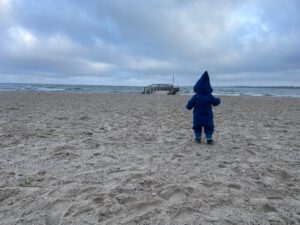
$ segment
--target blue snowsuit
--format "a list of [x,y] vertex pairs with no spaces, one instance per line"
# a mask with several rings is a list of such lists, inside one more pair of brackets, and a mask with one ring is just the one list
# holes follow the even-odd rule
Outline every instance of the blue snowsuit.
[[195,134],[196,139],[201,139],[202,126],[204,129],[205,134],[207,140],[212,140],[212,136],[214,129],[213,115],[212,106],[216,106],[220,104],[220,99],[215,97],[211,94],[213,90],[210,84],[210,78],[206,70],[204,73],[194,86],[193,88],[196,94],[188,101],[186,108],[190,110],[194,107],[193,114],[193,127]]

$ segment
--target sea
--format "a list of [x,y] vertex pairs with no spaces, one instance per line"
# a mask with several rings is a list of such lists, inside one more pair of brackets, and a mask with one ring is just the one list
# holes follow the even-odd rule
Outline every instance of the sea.
[[[5,92],[51,92],[74,93],[142,93],[144,88],[140,86],[120,86],[98,85],[82,85],[60,84],[46,84],[12,83],[0,83],[0,91]],[[266,96],[287,97],[291,97],[300,98],[300,87],[286,86],[232,86],[216,86],[215,85],[213,95],[234,96]],[[176,94],[181,95],[192,95],[194,94],[192,86],[180,86],[180,91]]]

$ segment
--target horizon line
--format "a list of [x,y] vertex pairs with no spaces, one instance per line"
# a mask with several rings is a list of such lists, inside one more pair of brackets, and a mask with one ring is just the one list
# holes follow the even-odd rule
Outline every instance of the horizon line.
[[[145,86],[137,85],[126,85],[108,84],[81,84],[63,83],[37,83],[11,82],[0,82],[0,84],[24,84],[43,85],[72,85],[91,86],[111,86],[136,87],[145,87]],[[270,87],[285,87],[300,88],[300,86],[290,85],[213,85],[213,87]],[[191,87],[195,85],[175,85],[173,86],[186,87]],[[153,84],[148,84],[147,86],[151,85]]]

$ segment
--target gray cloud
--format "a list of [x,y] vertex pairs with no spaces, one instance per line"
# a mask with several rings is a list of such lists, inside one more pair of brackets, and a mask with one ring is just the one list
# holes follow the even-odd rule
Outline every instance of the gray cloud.
[[30,0],[0,0],[0,77],[2,82],[83,83],[144,85],[155,82],[169,82],[171,75],[175,73],[178,84],[186,85],[193,84],[200,74],[206,69],[210,72],[215,83],[221,85],[275,85],[279,84],[294,85],[300,82],[300,18],[299,14],[300,4],[298,0],[259,0],[239,1],[235,0],[215,1],[186,1],[172,0],[162,1],[154,0],[145,2],[136,0],[87,1],[53,0],[36,1]]

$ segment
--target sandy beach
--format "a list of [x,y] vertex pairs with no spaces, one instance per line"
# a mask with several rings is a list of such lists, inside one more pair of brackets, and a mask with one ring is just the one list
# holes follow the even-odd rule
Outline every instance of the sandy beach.
[[52,93],[12,93],[0,92],[0,225],[48,225],[101,224],[144,225],[149,224],[172,225],[192,225],[242,224],[257,225],[300,224],[300,98],[252,97],[221,97],[223,103],[214,109],[215,117],[215,144],[211,146],[194,143],[192,127],[192,112],[185,109],[186,102],[191,96],[175,96],[124,94],[74,94]]

